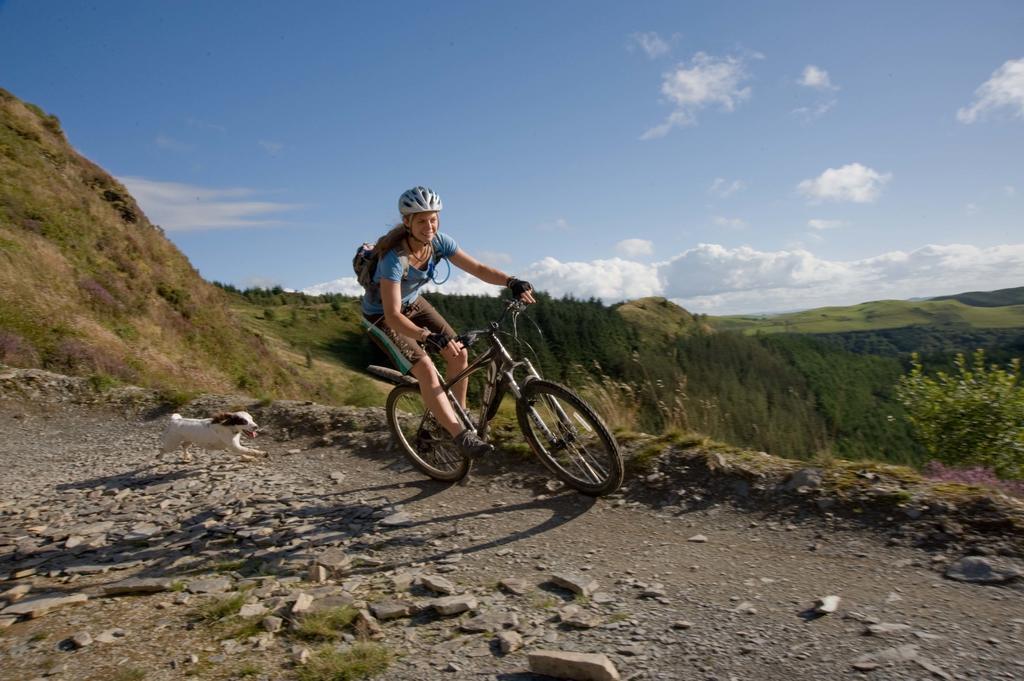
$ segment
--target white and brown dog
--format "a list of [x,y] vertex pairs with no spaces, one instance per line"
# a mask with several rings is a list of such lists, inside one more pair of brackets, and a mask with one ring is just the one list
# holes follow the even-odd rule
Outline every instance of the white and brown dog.
[[189,445],[194,444],[208,450],[226,450],[243,455],[266,455],[263,451],[247,447],[241,444],[240,440],[243,433],[255,439],[259,427],[248,412],[239,411],[232,413],[221,413],[209,418],[186,418],[177,413],[173,414],[162,436],[161,454],[167,454],[184,445],[184,461],[191,461]]

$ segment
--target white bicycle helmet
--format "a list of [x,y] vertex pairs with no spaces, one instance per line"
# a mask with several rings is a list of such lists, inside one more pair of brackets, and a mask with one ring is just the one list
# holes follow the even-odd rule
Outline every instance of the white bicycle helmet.
[[423,212],[429,212],[440,211],[442,208],[442,202],[438,194],[428,187],[418,186],[404,192],[400,197],[398,203],[400,212],[402,216]]

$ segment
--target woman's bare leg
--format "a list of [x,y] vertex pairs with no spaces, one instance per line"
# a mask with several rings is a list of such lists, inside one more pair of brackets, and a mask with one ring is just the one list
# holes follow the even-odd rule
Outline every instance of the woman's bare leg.
[[419,383],[421,394],[427,407],[446,431],[453,437],[462,432],[464,428],[458,419],[448,399],[443,390],[438,373],[429,357],[425,357],[412,366],[411,372]]
[[[446,366],[446,379],[450,381],[453,378],[460,372],[467,368],[468,364],[468,352],[463,348],[455,358],[448,358]],[[460,381],[452,387],[452,392],[463,408],[466,408],[466,398],[468,387],[468,378]]]

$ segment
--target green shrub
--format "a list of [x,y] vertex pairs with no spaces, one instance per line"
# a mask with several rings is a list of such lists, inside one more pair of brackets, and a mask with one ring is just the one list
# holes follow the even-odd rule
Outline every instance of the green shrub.
[[200,394],[195,391],[187,391],[168,388],[158,391],[158,400],[172,408],[180,407],[190,402]]
[[102,373],[90,374],[87,380],[94,391],[100,393],[104,393],[116,386],[120,382],[115,378]]
[[984,352],[978,349],[969,363],[963,354],[956,354],[956,374],[937,372],[934,378],[925,374],[917,353],[912,356],[912,370],[897,383],[897,396],[906,409],[916,437],[930,454],[943,463],[954,466],[984,466],[992,469],[1002,478],[1024,478],[1024,388],[1020,383],[1021,361],[1015,358],[1004,370],[994,365],[986,368]]

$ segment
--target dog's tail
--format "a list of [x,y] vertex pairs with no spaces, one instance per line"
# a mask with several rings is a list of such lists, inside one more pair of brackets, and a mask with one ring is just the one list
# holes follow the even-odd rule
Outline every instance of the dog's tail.
[[175,413],[170,416],[172,421],[178,421],[182,419],[183,418],[179,413]]

